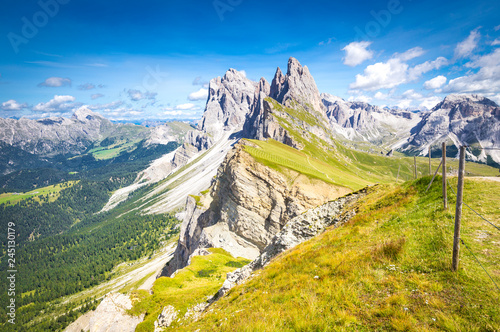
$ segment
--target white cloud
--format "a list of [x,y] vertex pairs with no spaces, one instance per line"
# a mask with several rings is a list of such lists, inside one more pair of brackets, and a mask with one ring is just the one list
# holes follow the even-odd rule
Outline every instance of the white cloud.
[[380,62],[366,67],[363,74],[357,74],[355,82],[350,84],[349,89],[355,89],[368,90],[370,91],[395,87],[406,82],[407,80],[407,73],[409,66],[398,58],[393,58],[384,63]]
[[375,93],[374,98],[380,100],[384,100],[390,97],[389,96],[388,94],[381,93],[383,92],[377,91],[379,92]]
[[499,31],[500,29],[500,25],[496,26],[494,28],[495,31]]
[[493,46],[495,46],[500,45],[500,38],[496,38],[491,44]]
[[436,96],[431,96],[433,97],[428,97],[423,99],[421,103],[420,102],[419,107],[425,107],[429,109],[431,109],[438,104],[441,100],[442,99]]
[[190,110],[195,108],[196,106],[195,104],[191,103],[184,103],[186,104],[181,104],[176,106],[175,109],[178,110]]
[[33,109],[33,111],[40,112],[56,112],[67,111],[77,106],[73,102],[75,101],[75,97],[68,95],[55,95],[53,99],[46,103],[40,103],[36,105]]
[[432,70],[441,68],[442,67],[448,64],[448,60],[446,58],[442,57],[438,57],[436,60],[432,61],[427,61],[421,64],[417,65],[409,70],[409,80],[411,81],[416,80],[423,74]]
[[416,92],[412,89],[406,91],[402,94],[402,98],[403,97],[407,99],[420,99],[424,97],[419,93]]
[[372,99],[371,97],[364,95],[359,95],[357,96],[350,96],[348,99],[348,101],[352,102],[356,101],[359,102],[370,103]]
[[372,42],[366,41],[359,42],[353,42],[341,49],[347,53],[343,59],[344,64],[352,67],[356,66],[373,57],[373,51],[367,49],[367,47],[371,45]]
[[201,89],[197,91],[190,94],[189,93],[188,99],[192,101],[201,100],[206,100],[208,96],[208,89],[202,88]]
[[140,90],[130,89],[127,92],[127,93],[129,97],[132,101],[139,101],[145,99],[147,99],[152,100],[156,98],[157,93],[151,92],[141,92]]
[[38,87],[54,87],[71,86],[72,81],[68,78],[54,77],[49,77],[51,78],[47,78],[44,82],[38,84]]
[[423,86],[424,86],[424,88],[428,90],[441,88],[445,83],[446,83],[447,79],[445,76],[441,75],[438,76],[425,82]]
[[476,48],[480,37],[480,34],[478,30],[480,28],[475,28],[477,29],[472,30],[467,38],[461,42],[457,44],[456,48],[455,49],[455,57],[460,58],[464,58],[470,56],[475,48]]
[[481,93],[487,95],[494,95],[500,93],[500,49],[496,48],[492,53],[483,56],[472,62],[468,63],[467,67],[476,68],[480,68],[478,72],[459,77],[451,80],[449,82],[443,89],[444,92],[451,93]]
[[9,100],[7,101],[2,103],[0,107],[1,110],[6,111],[19,111],[23,109],[23,108],[27,108],[28,106],[26,103],[20,104],[16,101],[14,100]]
[[416,47],[411,49],[401,54],[397,53],[394,54],[394,58],[400,59],[401,61],[405,62],[420,56],[424,54],[426,52],[420,47]]
[[167,111],[163,112],[163,114],[173,116],[179,115],[183,115],[184,113],[184,112],[179,110],[177,111]]
[[419,46],[400,54],[396,53],[386,62],[380,62],[366,67],[363,74],[357,74],[355,82],[351,83],[349,87],[352,90],[359,90],[372,91],[382,89],[390,89],[409,82],[419,79],[421,75],[429,71],[440,68],[448,63],[447,59],[440,57],[433,61],[428,61],[410,68],[410,66],[405,62],[420,56],[425,53]]

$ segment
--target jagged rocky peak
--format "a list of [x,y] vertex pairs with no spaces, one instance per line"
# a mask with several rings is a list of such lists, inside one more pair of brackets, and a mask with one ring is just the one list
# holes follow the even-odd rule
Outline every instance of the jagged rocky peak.
[[258,84],[246,78],[245,74],[234,69],[229,69],[222,78],[218,77],[210,81],[209,88],[209,94],[204,114],[198,128],[213,137],[215,142],[224,135],[224,131],[237,131],[242,130],[245,119],[254,101],[255,89]]
[[314,79],[306,66],[302,66],[297,59],[290,57],[288,63],[287,74],[284,76],[279,66],[272,82],[270,90],[270,97],[288,107],[293,107],[295,102],[297,102],[305,108],[311,110],[311,108],[325,116],[326,109],[322,102],[321,97]]
[[500,108],[495,102],[483,96],[478,95],[456,94],[452,94],[445,97],[443,101],[435,106],[432,110],[433,112],[439,110],[451,110],[452,112],[451,116],[455,118],[458,116],[466,117],[475,116],[479,116],[491,114],[494,116],[500,117]]

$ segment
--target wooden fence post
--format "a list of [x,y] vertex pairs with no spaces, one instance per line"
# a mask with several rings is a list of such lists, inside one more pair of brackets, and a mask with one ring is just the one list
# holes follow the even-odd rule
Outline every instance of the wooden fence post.
[[465,170],[465,146],[460,146],[460,152],[459,171],[458,176],[457,195],[455,217],[454,241],[453,246],[452,267],[452,271],[457,271],[459,263],[460,235],[461,218],[462,214],[463,197],[463,193]]
[[442,190],[443,200],[444,210],[447,210],[448,206],[447,201],[447,186],[446,181],[447,183],[446,174],[446,144],[444,141],[442,144]]

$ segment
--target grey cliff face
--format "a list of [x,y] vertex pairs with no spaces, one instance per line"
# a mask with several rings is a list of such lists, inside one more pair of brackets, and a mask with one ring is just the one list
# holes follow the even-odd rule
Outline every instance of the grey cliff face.
[[297,59],[291,57],[288,62],[287,74],[284,76],[279,67],[271,84],[270,97],[282,104],[288,107],[294,107],[295,103],[299,103],[301,106],[310,111],[315,111],[326,117],[325,112],[325,108],[321,100],[320,94],[314,79],[310,73],[307,66],[302,66]]
[[[429,145],[435,145],[444,142],[451,143],[457,147],[464,144],[469,145],[475,145],[481,148],[500,148],[500,107],[492,101],[484,97],[475,95],[449,95],[440,103],[433,108],[429,114],[425,115],[418,125],[415,129],[413,135],[408,139],[408,143],[402,149],[414,149],[424,154]],[[490,150],[483,150],[477,155],[473,155],[468,152],[468,158],[473,160],[486,161],[488,154],[496,163],[500,162],[500,155],[498,151]]]
[[315,183],[315,190],[311,190],[305,177],[300,176],[292,183],[282,174],[255,161],[249,154],[245,152],[242,144],[237,144],[228,155],[220,167],[216,178],[207,197],[202,197],[203,206],[198,205],[193,198],[188,198],[185,217],[181,227],[180,239],[173,259],[165,269],[163,275],[171,275],[175,270],[186,266],[190,255],[198,248],[218,247],[223,248],[233,255],[254,259],[270,242],[272,238],[290,219],[307,210],[346,193],[347,189],[333,187],[321,182]]
[[254,102],[256,83],[246,78],[244,74],[233,69],[228,70],[223,78],[218,77],[210,81],[208,99],[203,117],[198,127],[198,129],[210,135],[216,141],[222,136],[224,131],[238,131],[242,130],[247,115],[250,111],[250,109]]

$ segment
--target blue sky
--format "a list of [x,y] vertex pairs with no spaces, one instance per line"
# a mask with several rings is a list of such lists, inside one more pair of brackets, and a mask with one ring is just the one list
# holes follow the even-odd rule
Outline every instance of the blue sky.
[[138,1],[51,0],[31,1],[4,0],[0,14],[0,117],[24,116],[34,118],[63,115],[68,116],[77,108],[85,106],[112,119],[198,119],[203,112],[209,79],[222,75],[230,68],[245,71],[248,78],[255,80],[264,77],[271,82],[277,66],[286,68],[287,59],[292,55],[310,69],[320,90],[350,100],[360,100],[379,105],[407,107],[432,107],[448,93],[480,93],[500,103],[500,3],[496,1],[436,1],[398,0],[337,2],[333,1],[188,0]]

